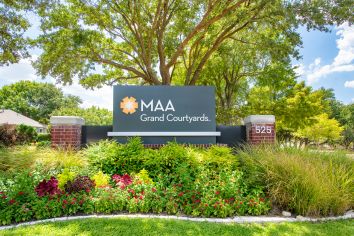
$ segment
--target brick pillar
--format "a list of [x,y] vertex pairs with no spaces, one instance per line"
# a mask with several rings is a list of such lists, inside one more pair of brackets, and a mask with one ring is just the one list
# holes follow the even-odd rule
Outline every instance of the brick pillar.
[[276,139],[275,124],[275,117],[272,115],[252,115],[245,118],[244,121],[246,128],[246,133],[247,143],[248,143],[252,145],[263,144],[261,143],[268,144],[275,144]]
[[80,117],[70,116],[54,116],[50,118],[51,129],[50,134],[51,132],[51,142],[53,148],[74,149],[79,149],[81,145],[81,128],[84,123],[84,119]]

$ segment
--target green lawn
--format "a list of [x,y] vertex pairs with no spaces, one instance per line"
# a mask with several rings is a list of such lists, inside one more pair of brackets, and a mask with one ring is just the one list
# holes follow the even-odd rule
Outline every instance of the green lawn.
[[8,230],[0,231],[0,235],[68,235],[160,235],[251,235],[309,235],[313,236],[320,235],[354,235],[354,220],[345,220],[320,223],[312,223],[304,222],[300,223],[260,224],[229,224],[185,221],[154,219],[141,219],[118,218],[114,219],[93,219],[77,220],[55,223],[40,224],[32,226],[26,226]]

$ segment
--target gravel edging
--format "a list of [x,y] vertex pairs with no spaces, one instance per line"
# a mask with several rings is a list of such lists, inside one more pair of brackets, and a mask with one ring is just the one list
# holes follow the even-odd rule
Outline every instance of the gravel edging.
[[349,219],[354,219],[354,212],[351,211],[342,216],[332,217],[315,218],[307,217],[300,217],[296,218],[292,217],[270,216],[238,216],[230,218],[202,218],[181,216],[165,215],[143,214],[127,214],[105,215],[97,215],[77,216],[61,217],[42,220],[33,221],[22,223],[5,226],[0,226],[0,230],[10,229],[19,227],[23,226],[34,225],[43,223],[56,222],[75,220],[81,219],[100,218],[141,218],[164,219],[183,220],[187,221],[202,222],[227,223],[236,223],[240,224],[245,223],[272,223],[295,222],[318,222],[338,220]]

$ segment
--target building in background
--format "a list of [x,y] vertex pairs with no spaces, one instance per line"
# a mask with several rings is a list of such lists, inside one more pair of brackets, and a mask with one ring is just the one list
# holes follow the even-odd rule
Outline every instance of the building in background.
[[21,125],[21,124],[25,125],[30,126],[36,129],[37,133],[47,133],[47,126],[40,123],[30,118],[18,113],[11,110],[5,109],[0,109],[0,126],[3,125]]

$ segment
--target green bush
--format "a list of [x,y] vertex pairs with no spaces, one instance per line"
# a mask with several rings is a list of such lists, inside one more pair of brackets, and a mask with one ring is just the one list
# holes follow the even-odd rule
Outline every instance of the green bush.
[[180,145],[174,142],[171,142],[156,150],[144,148],[140,138],[132,138],[125,144],[118,144],[117,142],[105,140],[91,145],[84,150],[84,155],[88,158],[90,165],[102,171],[107,174],[119,174],[121,175],[126,173],[130,174],[137,173],[143,169],[147,170],[154,180],[159,179],[159,175],[166,175],[170,176],[169,182],[174,181],[180,181],[182,177],[186,180],[190,179],[193,180],[200,167],[204,166],[217,172],[227,169],[231,170],[235,170],[238,164],[237,157],[232,154],[232,149],[225,147],[213,146],[208,149],[199,149]]
[[242,166],[248,177],[247,180],[249,185],[258,185],[263,186],[268,190],[270,197],[274,203],[284,209],[292,211],[298,214],[312,216],[341,214],[354,207],[354,161],[339,153],[326,153],[315,151],[305,150],[301,150],[290,148],[263,148],[248,150],[240,154],[242,162]]
[[51,137],[50,133],[39,133],[37,136],[36,141],[39,142],[49,141],[49,142],[51,141]]
[[217,146],[211,146],[211,147],[205,150],[203,150],[202,154],[202,163],[210,169],[212,169],[218,172],[227,169],[234,170],[237,168],[238,164],[238,160],[237,156],[232,153],[232,149],[228,148],[229,147]]
[[35,128],[21,124],[21,125],[17,126],[9,125],[4,125],[0,126],[0,146],[6,146],[4,147],[11,146],[21,144],[27,144],[35,141],[37,136],[37,132],[36,132]]
[[110,174],[122,174],[126,173],[139,172],[139,170],[143,169],[143,165],[142,165],[144,157],[143,152],[145,151],[144,147],[139,138],[131,138],[127,144],[119,144],[114,141],[105,140],[89,146],[85,151],[84,149],[84,154],[88,159],[91,165],[101,170],[105,173]]
[[38,133],[37,135],[36,129],[30,126],[24,125],[22,124],[16,127],[17,135],[17,141],[19,144],[23,144],[33,142],[36,140]]

